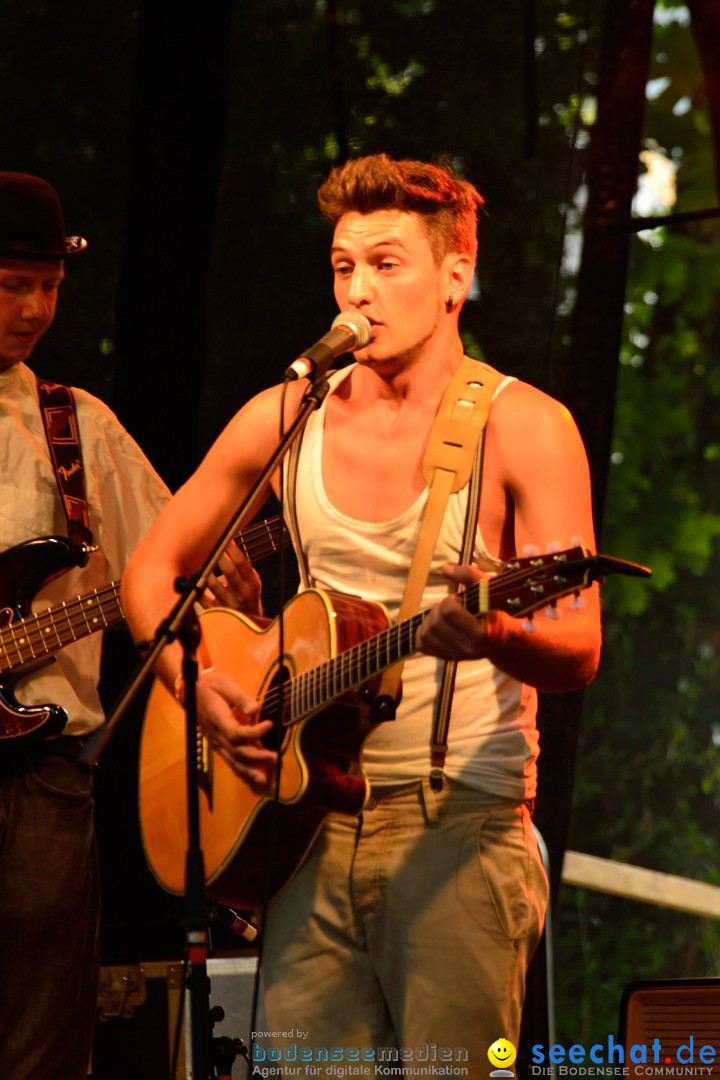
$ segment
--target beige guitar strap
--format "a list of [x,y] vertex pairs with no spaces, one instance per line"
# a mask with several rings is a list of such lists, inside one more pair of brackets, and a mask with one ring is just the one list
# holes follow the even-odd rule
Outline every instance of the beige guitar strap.
[[[493,394],[504,376],[483,362],[464,357],[445,391],[432,426],[422,465],[424,479],[429,487],[429,495],[398,615],[398,623],[418,612],[450,493],[460,491],[470,480],[474,463],[479,456],[476,452],[485,428]],[[387,670],[382,679],[378,696],[387,696],[393,700],[397,697],[403,664],[398,664]],[[466,520],[464,548],[470,536],[470,555],[475,531]],[[472,499],[468,499],[468,515],[472,512]],[[448,699],[446,724],[449,720],[449,703]],[[433,734],[433,745],[437,740],[437,730]],[[454,668],[450,685],[451,699]]]

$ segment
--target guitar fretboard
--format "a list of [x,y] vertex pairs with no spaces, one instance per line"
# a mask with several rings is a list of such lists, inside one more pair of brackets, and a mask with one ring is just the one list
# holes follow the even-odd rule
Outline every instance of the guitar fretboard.
[[119,593],[120,582],[116,581],[103,588],[61,604],[53,608],[24,618],[0,630],[0,663],[4,672],[27,663],[49,656],[70,643],[98,631],[121,623],[124,619]]
[[[284,681],[281,687],[275,686],[266,694],[262,710],[263,717],[275,716],[280,706],[284,724],[295,723],[359,686],[388,668],[410,657],[416,650],[416,634],[426,612],[421,612],[362,641],[312,669]],[[587,572],[557,574],[558,564],[582,558],[587,554],[580,546],[560,553],[516,560],[506,565],[505,570],[495,578],[480,580],[458,594],[458,599],[469,612],[476,616],[495,610],[502,610],[516,618],[543,607],[552,607],[558,598],[578,591],[588,584]]]
[[[364,683],[376,675],[397,663],[404,661],[416,651],[415,638],[425,613],[419,613],[353,646],[309,672],[298,675],[286,684],[284,708],[288,711],[290,722],[298,720]],[[488,610],[489,589],[487,580],[471,586],[459,596],[464,607],[475,615]]]
[[[23,617],[0,628],[0,676],[24,665],[45,659],[69,644],[98,631],[118,625],[125,620],[120,600],[120,580],[89,593],[70,599],[55,607]],[[288,534],[286,527],[279,517],[261,521],[251,526],[236,537],[235,541],[250,561],[257,561],[279,550]]]

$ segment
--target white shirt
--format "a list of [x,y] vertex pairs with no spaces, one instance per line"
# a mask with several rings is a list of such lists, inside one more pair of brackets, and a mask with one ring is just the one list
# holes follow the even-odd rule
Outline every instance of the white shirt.
[[[119,578],[132,551],[169,497],[169,491],[132,438],[105,404],[83,390],[74,389],[90,523],[94,540],[100,550],[91,555],[85,567],[73,567],[39,590],[31,607],[36,612],[100,588]],[[67,526],[51,462],[39,405],[35,376],[25,364],[20,363],[0,374],[0,552],[34,538],[56,535],[67,536]],[[63,734],[81,734],[96,728],[104,719],[98,695],[102,634],[94,633],[56,652],[54,662],[20,681],[13,692],[22,705],[59,704],[67,711],[69,720]],[[0,591],[3,587],[2,558],[0,554]]]

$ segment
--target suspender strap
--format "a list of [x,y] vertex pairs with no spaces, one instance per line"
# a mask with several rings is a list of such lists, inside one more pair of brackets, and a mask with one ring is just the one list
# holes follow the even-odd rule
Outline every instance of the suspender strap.
[[301,544],[297,519],[296,502],[297,476],[300,450],[303,438],[304,432],[292,444],[284,466],[285,499],[283,508],[297,558],[299,574],[303,588],[308,589],[312,584],[304,548]]
[[93,548],[93,536],[90,528],[75,402],[71,390],[67,387],[37,378],[39,403],[53,467],[68,527],[68,536],[79,560],[87,558],[88,549]]
[[[504,376],[482,362],[464,357],[445,391],[433,424],[423,460],[423,475],[430,489],[427,503],[398,615],[399,622],[418,612],[450,493],[460,491],[468,482],[472,473],[478,444],[485,427],[493,393]],[[378,695],[386,701],[397,697],[403,665],[399,664],[386,671],[382,679]],[[470,535],[474,541],[474,528]]]
[[[442,776],[447,750],[451,708],[458,661],[454,660],[444,662],[440,689],[436,700],[430,746],[431,760],[430,784],[435,790],[442,788]],[[471,563],[477,526],[481,488],[484,442],[484,431],[481,436],[475,457],[468,496],[460,563],[465,565]]]

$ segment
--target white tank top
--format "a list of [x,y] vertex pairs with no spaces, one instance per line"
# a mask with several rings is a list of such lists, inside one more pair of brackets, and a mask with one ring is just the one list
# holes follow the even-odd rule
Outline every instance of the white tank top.
[[[296,484],[296,519],[312,584],[321,589],[362,596],[365,600],[382,602],[396,618],[428,494],[427,488],[407,511],[390,521],[378,523],[355,520],[338,511],[328,500],[323,483],[321,458],[327,397],[306,426],[299,457]],[[498,670],[487,660],[459,662],[454,690],[445,772],[451,779],[504,798],[522,799],[535,797],[538,747],[535,691]],[[396,720],[378,724],[364,744],[363,768],[371,783],[402,783],[427,777],[430,771],[430,743],[434,705],[442,674],[442,661],[419,654],[406,662],[402,674],[403,693]],[[423,610],[449,593],[448,585],[439,570],[443,563],[459,561],[468,493],[468,486],[450,497],[422,601]],[[474,564],[491,573],[502,564],[488,555],[478,528],[475,539]],[[331,394],[352,369],[352,365],[331,375]]]

